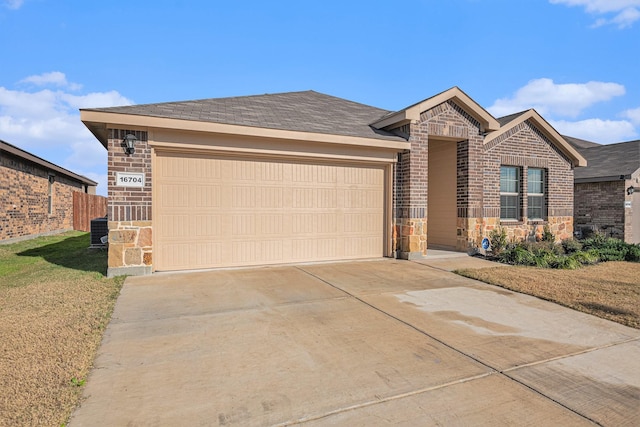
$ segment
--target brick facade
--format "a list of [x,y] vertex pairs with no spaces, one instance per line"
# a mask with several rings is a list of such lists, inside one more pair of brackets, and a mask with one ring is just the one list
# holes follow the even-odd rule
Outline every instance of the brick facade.
[[[428,235],[428,147],[429,138],[457,141],[457,161],[456,206],[457,210],[456,249],[464,251],[479,247],[482,239],[497,227],[504,227],[510,240],[518,240],[540,238],[546,225],[552,231],[558,240],[573,237],[573,170],[571,161],[561,152],[530,121],[524,121],[485,145],[479,123],[454,102],[450,100],[420,114],[419,122],[403,127],[401,133],[408,133],[411,144],[411,151],[400,154],[396,172],[394,234],[396,238],[394,243],[400,258],[417,258],[426,254],[429,242]],[[500,221],[500,169],[501,165],[518,166],[521,171],[521,190],[524,195],[528,167],[543,168],[546,172],[546,200],[547,216],[543,221],[526,219],[527,197],[521,197],[521,210],[523,217],[518,221]]]
[[[73,230],[73,192],[86,190],[85,185],[39,165],[3,151],[0,155],[0,241],[8,242],[25,238]],[[49,174],[54,174],[51,185],[52,195],[52,212],[49,213]]]
[[[500,123],[455,88],[450,99],[441,95],[380,120],[381,129],[397,133],[409,142],[409,149],[398,154],[398,160],[393,169],[392,200],[392,247],[396,256],[407,259],[419,258],[426,255],[429,244],[429,228],[435,226],[442,233],[440,244],[447,247],[455,245],[455,250],[466,251],[479,247],[483,237],[498,226],[505,227],[511,240],[541,236],[546,225],[560,239],[573,236],[573,161],[585,160],[578,155],[571,160],[548,139],[561,137],[544,126],[539,127],[541,120],[534,111],[532,123],[525,117],[506,132],[500,134]],[[109,275],[124,274],[149,274],[153,269],[152,152],[146,131],[128,129],[124,127],[107,129],[106,141],[100,140],[108,147],[109,239]],[[500,221],[500,165],[518,166],[522,172],[521,189],[527,189],[526,172],[530,166],[547,170],[545,191],[547,216],[541,220],[532,221],[525,217],[513,222]],[[444,205],[437,207],[429,225],[429,186],[439,185],[436,179],[429,178],[429,148],[430,138],[432,142],[432,163],[438,166],[439,154],[449,161],[439,174],[433,165],[432,176],[451,184],[454,178],[455,198],[450,196],[449,188],[439,187]],[[145,188],[131,188],[116,185],[116,172],[145,173]],[[130,132],[138,138],[134,155],[128,156],[121,141]],[[522,196],[521,211],[527,213],[527,199]],[[446,146],[446,150],[437,155],[437,147]],[[449,220],[448,211],[456,218],[455,224]],[[489,131],[495,132],[496,138],[486,137]],[[455,165],[450,162],[455,154]]]
[[[528,121],[524,121],[485,146],[485,155],[483,179],[485,188],[483,214],[484,222],[480,229],[484,237],[498,224],[506,229],[510,239],[517,240],[539,238],[546,224],[559,241],[573,236],[573,168],[570,160],[562,153],[540,132]],[[527,169],[531,167],[544,169],[546,177],[546,196],[547,216],[546,221],[535,221],[527,218],[527,197],[521,197],[520,207],[523,218],[519,221],[500,221],[500,165],[519,167],[521,172],[520,192],[525,195],[527,186]],[[483,236],[472,236],[472,241],[477,245]]]
[[[152,258],[152,182],[151,149],[148,143],[148,133],[144,131],[121,129],[108,129],[108,193],[109,197],[108,208],[109,250],[107,275],[110,277],[121,274],[151,274]],[[118,186],[116,180],[117,172],[144,173],[145,177],[145,184],[143,188]],[[125,153],[123,141],[126,134],[136,135],[135,152],[132,156]]]
[[[399,158],[396,176],[395,227],[397,236],[396,247],[399,257],[411,259],[426,255],[428,243],[428,220],[427,216],[428,206],[428,149],[429,137],[457,141],[457,181],[456,185],[457,199],[456,207],[459,218],[471,218],[481,213],[483,186],[475,171],[480,171],[482,164],[482,138],[480,134],[480,124],[453,101],[448,101],[420,114],[420,121],[401,128],[403,134],[408,131],[411,150],[402,154]],[[456,248],[467,249],[466,237],[468,225],[466,221],[458,221],[457,243]]]
[[[632,198],[626,194],[626,188],[631,185],[631,180],[618,180],[612,181],[581,183],[574,184],[575,194],[574,208],[575,212],[575,225],[577,230],[584,230],[583,235],[591,231],[600,232],[608,236],[631,241],[631,209],[625,209],[624,202]],[[594,200],[599,201],[594,204]]]

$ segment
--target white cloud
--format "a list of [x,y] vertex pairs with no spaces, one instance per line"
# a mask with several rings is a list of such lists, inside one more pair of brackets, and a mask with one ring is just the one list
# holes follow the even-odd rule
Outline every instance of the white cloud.
[[640,18],[640,0],[549,0],[553,4],[564,4],[568,6],[584,6],[587,12],[596,15],[609,15],[614,14],[613,18],[598,18],[592,26],[594,28],[610,24],[615,25],[621,29],[627,28]]
[[83,86],[75,83],[68,82],[64,73],[57,71],[54,72],[44,73],[43,74],[30,76],[21,80],[20,83],[29,83],[33,84],[37,86],[45,86],[50,85],[58,87],[64,87],[73,90],[80,90]]
[[14,90],[0,86],[0,134],[2,139],[23,149],[61,166],[90,178],[94,176],[100,178],[98,190],[100,194],[106,194],[106,151],[80,120],[78,108],[105,107],[120,105],[131,105],[132,101],[121,95],[117,91],[99,92],[83,94],[70,94],[67,90],[74,90],[74,84],[68,83],[64,74],[55,72],[26,78],[21,81],[36,84],[52,84],[65,87],[58,90],[41,89],[33,91],[23,90]]
[[3,4],[6,5],[4,6],[10,9],[16,10],[20,8],[24,2],[24,0],[3,0]]
[[630,121],[636,125],[640,125],[640,108],[635,108],[637,109],[631,109],[627,110],[622,113],[622,116],[632,120]]
[[533,108],[542,115],[551,114],[569,117],[576,117],[585,109],[599,102],[607,101],[616,96],[624,95],[625,87],[617,83],[597,82],[558,84],[554,83],[552,79],[542,78],[531,81],[517,91],[512,97],[497,99],[488,110],[494,115],[498,117]]
[[606,120],[596,118],[577,121],[561,121],[549,120],[549,123],[561,134],[605,144],[619,142],[632,139],[637,137],[637,133],[632,123],[625,120]]

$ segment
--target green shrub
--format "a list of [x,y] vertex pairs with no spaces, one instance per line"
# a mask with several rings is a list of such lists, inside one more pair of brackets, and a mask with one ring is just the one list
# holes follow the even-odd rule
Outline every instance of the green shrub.
[[553,268],[574,270],[579,268],[584,264],[574,256],[561,256],[556,259],[556,263]]
[[582,251],[576,252],[571,254],[570,257],[574,259],[578,262],[583,265],[589,265],[596,264],[599,260],[599,256],[596,250],[590,250],[588,251]]
[[597,234],[592,237],[583,241],[583,250],[596,251],[601,262],[602,261],[619,261],[640,262],[640,246],[627,243],[619,239],[609,238],[601,234]]
[[570,238],[562,241],[561,244],[566,254],[572,254],[581,251],[583,247],[581,243],[577,240]]
[[544,225],[543,232],[542,236],[541,241],[546,242],[555,242],[555,236],[551,230],[550,229],[548,225]]
[[536,259],[535,255],[521,244],[511,244],[499,255],[499,259],[501,262],[513,265],[532,266],[536,266]]
[[634,262],[640,262],[640,245],[629,245],[628,250],[625,256],[625,261]]
[[492,252],[495,256],[499,256],[502,251],[506,248],[508,243],[507,238],[507,232],[505,228],[501,227],[497,227],[489,232],[489,238]]

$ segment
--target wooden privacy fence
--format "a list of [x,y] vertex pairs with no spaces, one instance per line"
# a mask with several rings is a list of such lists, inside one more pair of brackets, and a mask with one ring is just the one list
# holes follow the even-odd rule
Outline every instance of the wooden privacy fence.
[[102,196],[89,194],[80,192],[73,192],[73,226],[74,230],[89,232],[90,230],[91,220],[96,218],[105,217],[107,213],[107,198]]

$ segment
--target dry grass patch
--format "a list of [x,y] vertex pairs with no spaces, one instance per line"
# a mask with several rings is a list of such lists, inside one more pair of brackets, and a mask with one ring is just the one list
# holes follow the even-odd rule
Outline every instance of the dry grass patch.
[[495,267],[472,270],[472,269],[456,271],[458,274],[515,291],[528,294],[557,303],[587,313],[632,327],[640,329],[640,263],[620,262],[607,262],[574,270],[561,270],[530,267]]
[[89,233],[72,232],[8,245],[0,245],[0,371],[0,425],[42,425],[59,426],[65,423],[78,401],[82,387],[90,369],[105,328],[109,320],[124,278],[106,279],[106,251],[89,248]]

